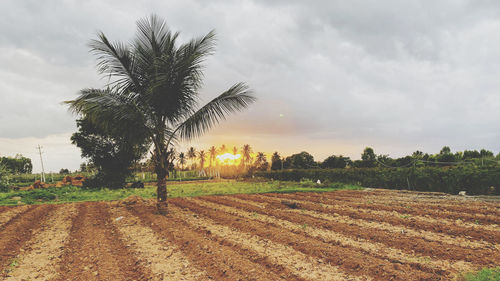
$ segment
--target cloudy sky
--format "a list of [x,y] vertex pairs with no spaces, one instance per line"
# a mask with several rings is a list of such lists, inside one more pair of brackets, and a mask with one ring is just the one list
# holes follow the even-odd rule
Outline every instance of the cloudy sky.
[[87,43],[101,29],[110,39],[126,41],[134,37],[136,20],[154,13],[166,19],[171,29],[181,32],[183,40],[202,35],[216,29],[218,39],[217,52],[207,61],[205,85],[201,94],[203,100],[208,101],[237,81],[246,81],[253,89],[259,101],[249,110],[230,119],[193,144],[205,148],[212,144],[233,146],[248,143],[257,151],[271,152],[277,150],[284,155],[306,150],[320,160],[331,154],[342,154],[358,159],[364,146],[373,146],[377,154],[388,154],[395,157],[419,150],[436,154],[443,145],[449,145],[454,150],[487,148],[497,153],[500,149],[500,7],[499,1],[411,1],[389,0],[381,1],[207,1],[203,0],[155,1],[122,0],[118,1],[1,0],[0,5],[0,155],[13,155],[20,153],[33,159],[35,170],[40,167],[35,148],[39,144],[43,146],[45,163],[49,170],[56,171],[62,168],[76,169],[82,161],[79,150],[70,144],[69,137],[75,130],[75,119],[60,102],[75,98],[80,88],[100,87],[106,83],[95,71],[95,59],[88,51]]

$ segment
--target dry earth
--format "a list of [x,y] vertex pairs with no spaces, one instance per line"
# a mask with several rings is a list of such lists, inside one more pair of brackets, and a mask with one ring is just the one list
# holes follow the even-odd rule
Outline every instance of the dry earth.
[[170,213],[166,216],[155,214],[154,201],[132,198],[117,202],[90,202],[69,204],[10,207],[0,207],[0,280],[453,280],[462,272],[500,265],[500,203],[462,200],[440,194],[377,190],[310,193],[216,196],[170,199]]

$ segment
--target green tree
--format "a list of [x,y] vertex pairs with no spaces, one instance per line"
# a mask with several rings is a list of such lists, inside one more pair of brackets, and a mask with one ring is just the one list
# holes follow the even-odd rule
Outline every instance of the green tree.
[[271,158],[271,170],[281,170],[283,167],[283,162],[281,158],[281,157],[277,151],[275,152],[274,152]]
[[142,139],[137,139],[129,130],[121,130],[125,127],[118,126],[104,130],[86,118],[77,120],[77,131],[71,137],[71,142],[81,149],[81,157],[89,159],[90,163],[94,164],[97,170],[97,174],[92,178],[85,182],[86,186],[92,187],[105,186],[111,188],[122,188],[125,184],[125,178],[131,174],[133,164],[140,160],[147,151],[149,144]]
[[105,89],[84,89],[76,100],[67,102],[73,111],[88,116],[103,128],[109,127],[110,121],[120,122],[125,126],[133,128],[136,133],[148,139],[153,145],[153,153],[152,157],[157,178],[157,206],[160,213],[165,214],[167,210],[167,197],[166,180],[168,164],[167,158],[170,145],[178,141],[190,140],[201,135],[227,117],[227,114],[243,110],[255,100],[245,83],[237,83],[202,107],[198,106],[198,99],[203,77],[203,62],[215,49],[215,35],[213,31],[205,35],[182,44],[178,42],[179,33],[171,32],[163,20],[155,15],[137,22],[138,32],[129,45],[121,42],[112,43],[101,31],[97,38],[90,43],[91,48],[98,58],[98,70],[110,78],[110,86]]
[[180,154],[179,152],[178,159],[178,163],[180,166],[182,171],[184,168],[185,163],[186,165],[186,157],[184,153],[185,152],[181,152]]
[[193,169],[195,165],[195,161],[197,156],[197,152],[195,148],[194,147],[190,147],[187,152],[187,156],[191,163],[191,168]]
[[24,156],[20,154],[16,154],[15,157],[1,157],[0,160],[10,172],[15,174],[26,173],[31,173],[33,167],[31,159]]
[[211,146],[209,150],[209,167],[212,167],[212,164],[216,162],[217,150],[215,146]]
[[341,155],[339,156],[334,155],[327,157],[320,165],[321,168],[345,168],[350,159],[348,157],[344,157]]
[[251,153],[252,153],[252,149],[249,144],[245,144],[242,148],[242,162],[241,162],[243,166],[246,166],[250,164],[252,160]]
[[265,154],[262,152],[258,152],[256,158],[255,164],[255,168],[259,171],[265,171],[269,168],[269,164],[267,161]]
[[377,159],[375,154],[373,148],[369,147],[366,147],[363,152],[361,156],[361,163],[362,167],[375,167],[376,165],[376,159]]
[[206,158],[206,154],[204,150],[200,150],[198,154],[198,158],[200,162],[200,170],[203,170],[204,169],[204,165]]
[[304,169],[317,168],[318,166],[316,162],[314,161],[314,157],[310,154],[307,152],[304,151],[299,153],[290,156],[285,159],[285,163],[287,163],[287,168],[300,169]]

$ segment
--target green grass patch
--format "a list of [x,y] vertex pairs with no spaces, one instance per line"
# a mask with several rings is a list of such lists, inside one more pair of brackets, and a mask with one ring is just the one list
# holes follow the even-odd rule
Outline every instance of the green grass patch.
[[[278,192],[282,193],[299,192],[319,192],[332,191],[342,189],[349,189],[353,190],[362,189],[361,187],[353,185],[332,183],[334,184],[312,185],[306,183],[275,181],[260,182],[254,181],[223,181],[217,182],[193,182],[181,184],[167,184],[167,189],[170,197],[190,197],[208,195],[216,195],[261,193]],[[156,188],[152,186],[136,189],[129,188],[125,189],[84,189],[80,187],[68,186],[64,187],[42,189],[26,191],[12,191],[0,193],[0,205],[17,205],[19,201],[26,204],[64,203],[68,202],[91,201],[98,201],[119,200],[135,194],[144,198],[156,198]]]
[[463,279],[467,281],[500,281],[500,267],[495,267],[497,268],[485,268],[475,273],[469,273],[465,274]]

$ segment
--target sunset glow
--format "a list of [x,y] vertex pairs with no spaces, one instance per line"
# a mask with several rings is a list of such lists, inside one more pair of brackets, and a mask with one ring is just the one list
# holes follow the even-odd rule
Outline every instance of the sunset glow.
[[223,165],[235,165],[237,164],[237,160],[241,158],[241,155],[239,154],[234,155],[234,154],[229,153],[226,153],[216,156],[217,160]]

